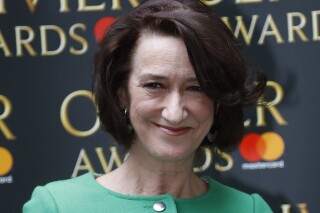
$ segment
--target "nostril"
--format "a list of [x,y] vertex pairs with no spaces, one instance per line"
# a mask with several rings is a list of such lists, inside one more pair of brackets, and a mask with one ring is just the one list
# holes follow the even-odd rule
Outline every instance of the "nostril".
[[165,107],[162,112],[162,117],[168,122],[175,125],[181,123],[187,116],[187,112],[184,108],[180,107],[173,108]]
[[183,95],[178,91],[173,91],[165,97],[164,107],[162,113],[162,117],[168,122],[175,125],[180,123],[186,118],[188,113],[187,112],[185,108],[183,97]]

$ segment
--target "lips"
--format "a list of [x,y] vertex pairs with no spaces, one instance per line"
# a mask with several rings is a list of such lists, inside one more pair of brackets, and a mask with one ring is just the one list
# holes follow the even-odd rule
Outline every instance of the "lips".
[[173,136],[180,136],[185,134],[189,132],[192,128],[190,127],[184,127],[174,128],[166,126],[162,126],[162,125],[155,124],[161,131],[168,135]]

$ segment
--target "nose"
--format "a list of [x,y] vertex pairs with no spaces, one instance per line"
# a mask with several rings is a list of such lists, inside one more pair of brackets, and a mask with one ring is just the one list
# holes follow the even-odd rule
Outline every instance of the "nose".
[[173,125],[178,125],[187,118],[188,114],[182,94],[181,94],[178,92],[174,92],[170,94],[165,98],[164,105],[162,112],[162,117],[169,123]]

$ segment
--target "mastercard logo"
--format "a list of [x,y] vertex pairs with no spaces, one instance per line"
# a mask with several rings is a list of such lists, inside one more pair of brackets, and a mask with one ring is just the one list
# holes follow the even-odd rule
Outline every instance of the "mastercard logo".
[[13,165],[13,158],[11,154],[8,149],[4,148],[5,147],[0,147],[0,176],[3,176],[7,174],[11,169]]
[[268,132],[261,134],[253,133],[247,134],[242,140],[240,144],[239,149],[240,154],[246,161],[253,162],[262,161],[260,160],[269,161],[274,161],[280,158],[283,154],[285,149],[285,145],[284,141],[280,135],[274,132]]

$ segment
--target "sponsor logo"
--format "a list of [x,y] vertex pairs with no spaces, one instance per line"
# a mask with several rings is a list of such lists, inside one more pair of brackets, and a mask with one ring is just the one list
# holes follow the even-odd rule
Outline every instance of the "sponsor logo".
[[284,168],[284,161],[282,160],[278,161],[284,153],[285,148],[285,144],[283,138],[278,134],[274,132],[267,132],[262,134],[252,133],[246,135],[242,140],[240,144],[239,149],[240,154],[245,161],[250,163],[242,163],[242,169],[247,170],[263,169],[267,169]]
[[113,17],[108,16],[108,17],[101,18],[101,19],[96,22],[94,29],[94,34],[98,42],[100,42],[103,38],[104,36],[107,32],[112,24],[114,23],[116,19]]
[[7,174],[11,171],[13,164],[13,158],[9,150],[3,147],[0,147],[0,184],[8,184],[13,182],[13,178],[10,174],[10,176],[3,176]]

